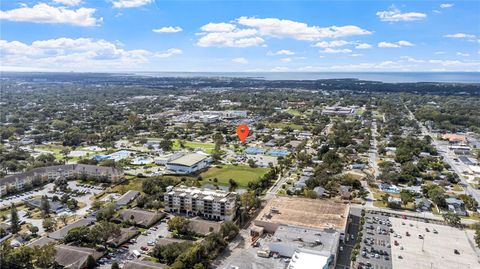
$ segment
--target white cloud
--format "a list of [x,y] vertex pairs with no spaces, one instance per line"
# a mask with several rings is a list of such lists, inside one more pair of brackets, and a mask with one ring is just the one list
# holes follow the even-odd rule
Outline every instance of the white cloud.
[[181,54],[181,50],[172,48],[162,52],[153,52],[141,49],[131,50],[124,49],[119,45],[102,39],[80,38],[77,39],[67,38],[54,39],[34,41],[30,44],[17,41],[12,41],[0,40],[0,61],[2,65],[14,67],[23,67],[27,62],[30,68],[40,68],[54,70],[76,70],[83,71],[100,70],[140,68],[153,57],[165,58],[175,55]]
[[66,5],[69,6],[76,6],[80,4],[81,2],[81,0],[53,0],[53,2],[60,4]]
[[460,33],[457,33],[453,34],[448,34],[443,36],[443,37],[452,38],[459,38],[459,39],[463,38],[468,39],[472,39],[476,38],[476,36],[471,34]]
[[403,46],[414,46],[414,44],[412,44],[412,43],[408,41],[401,40],[397,42],[398,45]]
[[158,33],[174,33],[181,32],[183,30],[182,28],[177,26],[173,27],[174,26],[167,26],[169,27],[164,27],[156,29],[154,29],[151,31]]
[[400,58],[409,62],[418,63],[422,63],[426,61],[422,60],[419,60],[409,56],[401,56]]
[[256,46],[264,44],[264,39],[260,37],[256,36],[258,32],[254,29],[237,29],[227,32],[208,32],[197,41],[197,45],[203,47],[245,47]]
[[333,54],[337,53],[350,53],[353,51],[350,49],[337,49],[329,48],[325,48],[325,49],[318,52],[323,53]]
[[133,8],[143,6],[151,3],[155,0],[115,0],[112,2],[114,8]]
[[322,41],[317,43],[313,45],[314,47],[327,48],[339,47],[344,46],[349,44],[351,43],[343,40],[334,40],[332,41]]
[[305,57],[288,57],[280,59],[280,61],[286,63],[298,60],[303,60],[307,58]]
[[444,4],[440,4],[440,8],[446,9],[444,8],[450,8],[454,6],[454,4],[450,3],[442,3]]
[[240,64],[248,64],[248,60],[242,57],[238,57],[240,58],[236,58],[232,59],[232,63],[233,62]]
[[54,24],[70,24],[80,26],[94,26],[101,22],[102,18],[98,19],[92,16],[96,10],[92,8],[80,8],[75,10],[64,7],[54,7],[44,3],[40,3],[31,7],[25,6],[15,9],[4,11],[0,11],[0,19],[4,20],[22,22],[45,23]]
[[288,50],[283,49],[281,50],[276,51],[278,52],[273,52],[269,51],[267,54],[268,56],[283,55],[294,55],[295,53],[295,52]]
[[373,47],[369,44],[365,43],[361,43],[359,44],[354,48],[359,49],[369,49]]
[[241,25],[251,27],[257,29],[260,35],[281,38],[292,38],[298,40],[315,41],[324,38],[335,38],[344,36],[363,35],[371,34],[372,33],[355,25],[322,27],[316,26],[309,26],[304,23],[289,20],[274,18],[239,17],[236,22]]
[[235,29],[236,27],[235,25],[228,23],[209,23],[207,24],[202,26],[200,29],[205,32],[229,32]]
[[243,47],[264,45],[264,37],[281,38],[289,38],[306,41],[317,41],[326,38],[336,38],[345,36],[362,35],[367,35],[372,33],[355,25],[322,27],[316,26],[310,26],[304,23],[288,20],[273,18],[240,17],[230,23],[210,23],[201,27],[202,32],[197,34],[201,36],[196,45],[207,47],[211,46],[222,47]]
[[442,55],[446,53],[443,51],[438,51],[433,54],[438,55]]
[[153,54],[153,56],[160,58],[167,58],[175,55],[179,55],[183,53],[181,49],[174,48],[170,48],[163,52],[158,52]]
[[466,62],[455,60],[429,60],[429,64],[430,63],[447,67],[480,67],[480,62],[478,61],[472,61]]
[[400,40],[402,41],[394,42],[379,42],[377,46],[380,48],[397,48],[405,46],[413,46],[415,45],[408,41]]
[[391,22],[408,21],[413,21],[425,19],[427,16],[426,14],[417,12],[412,12],[402,13],[399,9],[392,5],[388,11],[379,11],[375,14],[379,17],[381,21]]
[[456,51],[456,55],[458,56],[467,57],[471,55],[467,53],[457,52]]
[[350,54],[350,56],[355,57],[363,56],[363,54],[357,53],[353,53],[355,54]]

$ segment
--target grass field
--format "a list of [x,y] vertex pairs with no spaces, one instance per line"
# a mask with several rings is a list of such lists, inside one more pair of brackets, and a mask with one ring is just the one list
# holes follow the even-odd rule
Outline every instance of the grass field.
[[300,111],[299,111],[295,109],[290,108],[286,110],[285,111],[285,112],[294,116],[299,116],[301,115]]
[[268,172],[268,168],[251,168],[248,166],[225,165],[220,167],[212,167],[207,170],[201,174],[204,184],[214,184],[213,179],[217,178],[218,182],[217,183],[218,185],[229,186],[229,179],[234,179],[238,183],[240,187],[247,187],[249,182],[258,180],[262,176],[267,172]]
[[288,126],[289,127],[296,130],[302,130],[303,128],[303,126],[301,125],[290,123],[270,123],[267,125],[271,128],[278,128],[282,129]]
[[[196,149],[198,148],[203,150],[207,153],[211,154],[213,152],[215,145],[216,144],[210,143],[204,143],[188,141],[183,141],[185,148],[190,149]],[[175,140],[174,142],[173,140],[173,147],[171,147],[175,150],[179,150],[181,149],[179,140]]]

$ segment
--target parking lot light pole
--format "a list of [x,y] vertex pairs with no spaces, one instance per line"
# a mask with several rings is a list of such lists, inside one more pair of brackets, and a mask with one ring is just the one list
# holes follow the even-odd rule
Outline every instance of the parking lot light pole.
[[425,234],[422,236],[422,252],[424,252],[424,248]]

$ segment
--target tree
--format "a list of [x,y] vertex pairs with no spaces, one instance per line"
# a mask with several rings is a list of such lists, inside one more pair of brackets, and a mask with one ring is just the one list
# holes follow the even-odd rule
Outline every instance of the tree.
[[478,207],[478,203],[475,199],[470,196],[466,194],[461,194],[457,197],[459,198],[463,201],[467,209],[471,211],[476,211],[477,207]]
[[406,190],[401,190],[400,193],[400,198],[404,206],[405,206],[409,203],[414,201],[414,196],[410,191]]
[[36,226],[33,225],[29,227],[29,230],[33,236],[36,236],[39,230],[40,229]]
[[188,227],[190,222],[187,218],[180,216],[176,216],[174,217],[168,221],[168,230],[171,231],[176,231],[180,234],[187,235],[189,232],[189,227]]
[[41,208],[42,214],[44,218],[49,216],[50,210],[50,204],[46,195],[43,195],[41,199]]
[[231,179],[229,179],[229,183],[230,187],[229,186],[229,191],[233,192],[234,191],[238,188],[238,184],[235,180]]
[[15,234],[19,232],[21,228],[20,227],[20,223],[18,213],[16,208],[14,204],[12,202],[11,209],[11,231],[14,235]]
[[220,232],[223,238],[225,238],[228,240],[232,240],[237,235],[239,231],[239,227],[232,222],[230,221],[226,221],[221,225]]
[[382,200],[383,203],[386,204],[387,204],[390,196],[388,193],[385,193],[385,194],[381,196]]
[[8,254],[7,252],[6,259],[5,259],[7,266],[4,268],[24,268],[33,269],[34,252],[32,248],[25,246],[20,246],[20,247],[13,249],[11,249]]
[[65,225],[67,225],[68,218],[67,215],[61,215],[57,218]]
[[118,263],[116,261],[112,263],[111,268],[112,269],[119,269],[120,268]]
[[63,239],[65,243],[75,242],[86,243],[90,242],[90,230],[88,227],[84,226],[79,226],[81,227],[76,227],[70,230]]
[[448,213],[443,214],[443,219],[444,217],[445,222],[451,226],[456,227],[460,227],[461,225],[461,221],[460,217],[456,214],[451,212],[446,212]]
[[442,187],[438,186],[437,186],[429,190],[428,191],[427,196],[436,204],[439,206],[441,206],[445,205],[445,192]]
[[48,232],[53,230],[55,226],[55,222],[49,217],[48,217],[44,219],[42,225],[44,229]]
[[93,256],[91,255],[89,255],[87,259],[86,267],[89,269],[94,269],[96,265],[96,262]]
[[51,268],[55,261],[55,256],[56,252],[55,245],[54,243],[50,243],[40,247],[35,245],[34,250],[34,251],[36,258],[36,264],[41,268]]
[[192,246],[192,242],[187,241],[179,243],[175,242],[167,245],[156,245],[153,250],[152,252],[152,256],[169,265],[173,263],[177,257],[183,253]]
[[99,221],[90,231],[90,238],[95,241],[101,244],[106,248],[107,248],[107,242],[112,238],[118,237],[121,233],[119,225],[106,221]]
[[96,217],[97,221],[108,220],[110,220],[113,216],[115,212],[116,207],[114,203],[110,203],[108,204],[98,211]]

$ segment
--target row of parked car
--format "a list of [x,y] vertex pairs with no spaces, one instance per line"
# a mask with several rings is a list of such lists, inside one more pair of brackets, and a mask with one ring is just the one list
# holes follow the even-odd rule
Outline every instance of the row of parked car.
[[23,198],[20,200],[25,200],[30,199],[34,196],[32,196],[35,192],[36,191],[41,190],[39,189],[35,190],[34,190],[26,192],[20,194],[12,195],[3,199],[0,198],[0,202],[4,201],[8,201],[20,198]]

